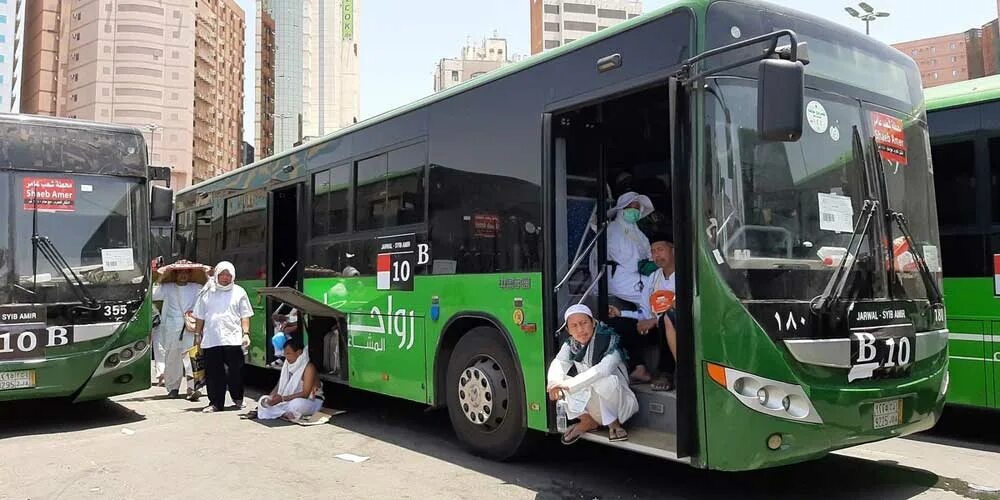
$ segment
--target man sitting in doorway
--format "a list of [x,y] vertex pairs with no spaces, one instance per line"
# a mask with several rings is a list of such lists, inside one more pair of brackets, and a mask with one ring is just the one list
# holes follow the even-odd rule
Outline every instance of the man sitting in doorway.
[[[578,304],[568,308],[564,315],[569,335],[549,367],[547,375],[547,390],[550,399],[554,401],[565,398],[567,405],[567,418],[572,419],[579,418],[579,423],[568,429],[561,440],[565,444],[572,444],[584,434],[601,426],[609,426],[609,441],[624,441],[629,437],[622,424],[638,411],[638,401],[628,384],[624,356],[619,347],[619,336],[611,328],[596,322],[590,309],[586,305]],[[567,375],[574,367],[577,374],[571,377]]]
[[284,343],[284,353],[286,361],[282,367],[278,384],[269,395],[261,397],[256,414],[250,414],[248,418],[269,419],[283,418],[287,420],[294,421],[310,416],[317,412],[323,406],[322,384],[317,375],[317,369],[311,362],[302,342],[298,337],[289,337]]
[[[651,255],[658,268],[655,272],[643,278],[643,295],[638,311],[622,310],[614,306],[609,306],[609,324],[620,333],[632,367],[631,379],[639,382],[652,381],[652,390],[667,391],[673,389],[673,374],[676,364],[676,335],[671,317],[674,295],[676,290],[674,275],[675,268],[674,249],[672,236],[666,233],[658,233],[651,238]],[[657,377],[652,379],[643,357],[643,351],[645,347],[655,345],[658,349]]]

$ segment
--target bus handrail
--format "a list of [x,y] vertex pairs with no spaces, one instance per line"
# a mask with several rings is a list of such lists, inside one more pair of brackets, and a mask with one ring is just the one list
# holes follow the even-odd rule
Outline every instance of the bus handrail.
[[598,241],[600,236],[608,228],[608,222],[604,221],[601,225],[595,232],[595,236],[593,239],[582,252],[580,252],[568,271],[560,281],[554,288],[554,292],[558,292],[566,283],[579,267],[585,257],[588,256],[591,251]]

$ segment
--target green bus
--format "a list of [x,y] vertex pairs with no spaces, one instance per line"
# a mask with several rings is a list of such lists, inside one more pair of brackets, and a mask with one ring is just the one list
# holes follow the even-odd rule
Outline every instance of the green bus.
[[73,401],[87,401],[149,388],[149,338],[151,323],[150,286],[150,220],[171,218],[173,192],[160,186],[150,190],[148,181],[162,176],[165,172],[148,167],[144,139],[138,130],[121,126],[27,115],[0,114],[0,206],[4,206],[0,220],[0,234],[8,235],[0,244],[0,402],[37,398],[66,398]]
[[[475,453],[503,460],[515,455],[540,434],[558,432],[552,403],[546,399],[546,366],[556,355],[565,307],[583,301],[608,311],[607,266],[582,265],[593,251],[606,264],[606,210],[620,193],[633,190],[649,196],[658,210],[644,220],[647,231],[672,230],[676,242],[678,358],[674,392],[656,392],[636,384],[641,411],[627,423],[630,439],[613,443],[595,432],[586,439],[704,468],[741,471],[813,459],[840,448],[929,429],[941,414],[947,383],[947,331],[935,263],[938,237],[920,77],[914,62],[886,45],[814,16],[757,1],[681,1],[179,192],[176,199],[175,255],[205,263],[231,259],[255,306],[250,363],[263,368],[274,360],[271,318],[277,307],[296,307],[304,318],[310,352],[326,380],[446,409],[459,440]],[[919,270],[897,268],[886,242],[904,236]]]
[[1000,409],[1000,281],[996,278],[1000,270],[1000,179],[1000,76],[992,76],[926,89],[925,94],[931,137],[932,155],[939,164],[935,181],[938,196],[944,271],[944,289],[948,313],[950,370],[953,382],[948,393],[948,403]]

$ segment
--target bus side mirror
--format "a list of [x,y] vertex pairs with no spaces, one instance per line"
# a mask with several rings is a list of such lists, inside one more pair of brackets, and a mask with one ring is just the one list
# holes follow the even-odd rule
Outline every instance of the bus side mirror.
[[804,102],[804,65],[800,62],[781,59],[764,59],[759,64],[757,115],[757,129],[760,139],[767,141],[795,142],[801,137],[803,128]]
[[154,222],[170,222],[173,211],[173,198],[174,194],[172,189],[166,187],[153,185],[151,193],[150,219]]

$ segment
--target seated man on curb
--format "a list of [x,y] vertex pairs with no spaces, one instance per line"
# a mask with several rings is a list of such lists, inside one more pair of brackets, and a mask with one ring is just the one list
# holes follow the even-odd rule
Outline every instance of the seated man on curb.
[[321,383],[317,376],[317,370],[310,360],[301,340],[296,337],[289,337],[284,345],[284,353],[286,361],[282,367],[278,384],[269,395],[261,397],[256,413],[248,416],[249,418],[268,419],[282,418],[293,421],[310,416],[320,410],[323,404],[323,397],[321,393]]
[[[596,322],[590,309],[586,305],[578,304],[568,308],[564,316],[569,334],[549,368],[547,389],[550,400],[567,399],[567,418],[572,419],[579,418],[579,422],[567,430],[562,439],[563,444],[572,444],[585,433],[602,426],[609,426],[609,441],[624,441],[629,437],[622,424],[638,411],[638,400],[630,388],[622,351],[619,346],[619,337],[611,328]],[[567,376],[573,367],[577,370],[575,376]]]

